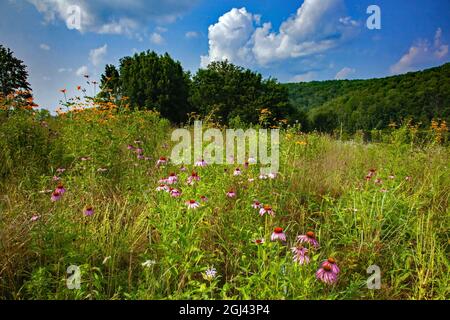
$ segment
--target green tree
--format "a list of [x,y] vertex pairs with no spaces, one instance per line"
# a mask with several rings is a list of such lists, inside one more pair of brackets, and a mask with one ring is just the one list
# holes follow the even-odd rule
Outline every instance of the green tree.
[[120,87],[120,76],[119,72],[115,66],[109,64],[105,66],[105,72],[102,74],[101,79],[100,87],[102,91],[99,93],[99,97],[105,99],[112,99],[114,102],[120,99],[121,88]]
[[229,123],[236,119],[245,123],[259,123],[260,110],[268,109],[273,118],[269,119],[274,122],[288,116],[291,110],[288,95],[288,91],[280,85],[273,79],[263,80],[261,74],[252,71],[232,64],[227,61],[221,61],[219,62],[213,62],[205,69],[200,69],[193,78],[190,99],[191,105],[195,106],[200,113],[204,116],[214,114],[218,120],[224,123]]
[[162,116],[172,121],[178,123],[184,121],[190,109],[188,102],[189,86],[189,76],[184,71],[180,63],[172,59],[169,54],[159,55],[154,52],[148,51],[136,54],[132,57],[126,57],[120,60],[120,91],[122,96],[127,96],[132,106],[138,109],[154,109],[160,112]]
[[22,61],[14,57],[13,52],[8,48],[6,48],[0,45],[0,93],[5,97],[10,94],[13,93],[17,90],[27,91],[31,91],[30,85],[28,82],[28,73],[25,66]]

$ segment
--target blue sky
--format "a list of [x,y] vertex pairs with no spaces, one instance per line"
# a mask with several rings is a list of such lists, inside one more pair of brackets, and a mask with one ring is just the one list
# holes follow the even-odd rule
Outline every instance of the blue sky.
[[[240,0],[208,1],[204,0],[7,0],[0,2],[0,44],[10,48],[27,64],[36,102],[47,109],[55,110],[61,97],[59,90],[66,87],[70,95],[75,93],[76,86],[85,84],[82,75],[86,73],[98,79],[106,63],[118,64],[120,58],[143,50],[154,50],[160,53],[168,52],[192,72],[211,61],[225,59],[260,72],[267,77],[272,76],[283,82],[384,77],[439,65],[450,61],[449,47],[450,39],[450,0],[304,0]],[[368,30],[366,22],[370,15],[366,12],[369,5],[377,5],[381,10],[381,30]],[[79,8],[80,20],[76,20],[72,6]]]

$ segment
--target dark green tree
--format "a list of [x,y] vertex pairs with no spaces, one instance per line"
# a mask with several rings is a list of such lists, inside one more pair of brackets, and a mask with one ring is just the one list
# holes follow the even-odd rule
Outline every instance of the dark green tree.
[[115,66],[109,64],[105,66],[105,72],[102,74],[101,79],[100,87],[102,91],[99,93],[99,97],[105,99],[110,99],[116,102],[120,97],[121,90],[120,85],[120,76],[119,72]]
[[25,66],[22,61],[14,57],[13,52],[8,48],[6,48],[0,45],[0,93],[4,96],[8,95],[15,92],[17,90],[27,91],[31,91],[30,85],[28,82],[28,73]]
[[237,66],[226,61],[213,62],[205,69],[200,69],[193,78],[190,99],[190,103],[204,116],[212,114],[216,116],[216,120],[227,123],[237,118],[244,123],[251,123],[255,124],[259,122],[260,111],[267,108],[272,116],[271,121],[281,120],[289,115],[291,110],[288,98],[288,91],[280,85],[273,79],[263,80],[262,75],[247,69]]
[[132,57],[126,57],[120,60],[120,87],[121,95],[128,97],[132,106],[139,109],[154,109],[160,112],[162,116],[174,122],[178,123],[184,121],[190,109],[188,102],[189,86],[189,78],[178,61],[174,61],[168,54],[160,55],[154,52],[149,51],[136,54]]

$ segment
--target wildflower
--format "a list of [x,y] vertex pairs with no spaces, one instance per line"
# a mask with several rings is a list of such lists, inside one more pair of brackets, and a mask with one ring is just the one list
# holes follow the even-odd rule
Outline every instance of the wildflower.
[[92,216],[94,214],[94,210],[92,206],[89,206],[85,208],[84,213],[85,216]]
[[389,191],[387,189],[383,188],[379,190],[381,191],[379,192],[386,193]]
[[244,168],[247,169],[249,168],[249,162],[245,162],[244,164]]
[[297,237],[297,242],[300,243],[308,243],[313,246],[316,247],[320,246],[319,245],[318,241],[316,239],[314,232],[310,231],[305,234],[306,235],[301,235]]
[[51,179],[56,182],[61,180],[61,178],[57,176],[55,176]]
[[156,189],[156,191],[168,191],[168,186],[164,184],[159,185]]
[[61,195],[58,191],[54,191],[52,194],[51,199],[52,202],[56,202],[56,201],[60,200],[61,196]]
[[183,172],[187,171],[187,168],[184,166],[183,165],[180,169],[181,172]]
[[196,167],[205,167],[207,166],[207,162],[203,159],[201,161],[197,161],[195,164]]
[[260,216],[264,216],[264,214],[268,214],[269,215],[274,216],[275,214],[271,206],[269,205],[264,205],[260,210],[259,212]]
[[264,174],[261,174],[259,177],[260,180],[264,180],[268,179],[268,176]]
[[39,220],[40,218],[40,216],[38,215],[33,215],[30,220],[31,222],[35,222]]
[[263,238],[259,238],[261,239],[256,239],[253,241],[256,245],[260,245],[265,243],[265,239]]
[[332,272],[336,274],[336,275],[340,273],[340,270],[336,263],[336,260],[333,258],[328,258],[328,259],[322,262],[321,266],[322,268],[329,267],[331,271]]
[[77,90],[80,91],[81,90],[81,86],[77,86]]
[[299,247],[295,247],[291,248],[292,253],[294,254],[293,261],[301,265],[306,264],[310,263],[310,259],[308,255],[307,256],[308,250],[309,249],[302,247],[304,246],[297,246]]
[[197,201],[193,200],[190,200],[186,202],[186,206],[187,205],[189,209],[195,209],[199,207],[200,205]]
[[274,179],[278,176],[277,175],[276,173],[269,173],[268,176],[268,178],[273,179]]
[[370,169],[368,174],[367,174],[365,178],[367,181],[371,180],[372,176],[373,178],[376,172],[376,170],[374,169]]
[[227,192],[226,195],[228,198],[232,198],[236,197],[236,192],[233,190],[231,190]]
[[263,208],[262,207],[262,205],[259,201],[255,200],[252,205],[252,208],[257,209]]
[[316,278],[326,284],[332,284],[336,283],[337,279],[337,274],[333,272],[332,273],[332,268],[328,265],[324,265],[326,266],[322,266],[316,273]]
[[242,174],[242,173],[240,169],[241,168],[236,168],[233,174],[234,176],[238,176]]
[[156,264],[157,263],[153,260],[146,260],[145,262],[141,264],[144,267],[148,268]]
[[142,148],[138,148],[134,151],[139,155],[143,155],[144,151]]
[[203,275],[203,278],[208,281],[211,281],[215,279],[217,275],[217,270],[213,267],[209,268],[208,268]]
[[173,184],[177,182],[178,180],[178,179],[175,173],[171,173],[168,178],[167,181],[168,184]]
[[166,165],[167,163],[167,159],[164,157],[160,157],[156,164],[157,167]]
[[171,188],[170,188],[169,192],[172,197],[176,198],[181,196],[181,191],[177,189]]
[[134,146],[130,145],[128,145],[127,148],[129,150],[133,150],[136,148]]
[[395,176],[392,174],[387,177],[392,180],[395,179]]
[[199,176],[196,172],[192,172],[191,176],[188,177],[187,181],[188,185],[192,185],[195,181],[200,181],[200,177]]
[[274,231],[271,236],[271,241],[274,241],[279,240],[283,242],[287,241],[286,240],[286,234],[284,233],[282,228],[278,227],[274,229]]
[[201,196],[200,199],[202,202],[207,202],[208,200],[209,199],[205,196]]
[[59,168],[55,171],[58,173],[63,173],[67,170],[64,168]]
[[137,157],[138,160],[144,160],[145,158],[145,156],[141,154],[138,154]]
[[58,192],[61,196],[65,194],[66,190],[62,184],[61,183],[57,186],[56,191],[57,192]]
[[375,184],[382,184],[383,183],[382,179],[378,178],[375,180]]

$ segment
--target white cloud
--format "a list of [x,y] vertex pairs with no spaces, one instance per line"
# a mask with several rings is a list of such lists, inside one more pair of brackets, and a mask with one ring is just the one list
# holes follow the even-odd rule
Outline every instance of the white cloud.
[[91,63],[95,66],[99,66],[103,61],[104,58],[107,53],[107,51],[108,47],[106,43],[104,46],[91,50],[89,54],[89,59]]
[[312,71],[310,71],[305,73],[297,75],[292,78],[290,82],[310,82],[315,80],[317,76],[316,72]]
[[189,39],[197,38],[199,37],[199,33],[194,31],[188,31],[187,33],[186,31],[185,37]]
[[40,49],[47,51],[49,51],[51,49],[49,45],[45,44],[40,44]]
[[26,0],[30,3],[35,6],[38,11],[44,15],[44,18],[47,23],[59,20],[67,22],[71,14],[68,10],[73,5],[79,6],[81,10],[81,32],[92,32],[104,34],[131,34],[140,31],[142,27],[150,22],[165,23],[173,22],[197,4],[200,0],[98,0],[94,1],[88,0]]
[[415,70],[432,65],[442,63],[447,56],[449,51],[449,44],[442,44],[442,29],[438,28],[435,34],[433,45],[427,40],[420,40],[410,47],[408,52],[402,56],[400,60],[390,68],[392,74],[400,74]]
[[58,71],[58,73],[71,72],[74,70],[71,68],[59,68]]
[[258,27],[260,16],[252,14],[244,8],[239,9],[235,8],[221,16],[216,24],[209,26],[209,55],[201,57],[203,67],[210,61],[227,59],[235,63],[247,65],[251,64],[266,65],[275,62],[304,57],[324,52],[339,45],[352,35],[358,23],[345,15],[345,6],[342,0],[305,0],[301,6],[294,15],[283,22],[277,32],[272,31],[272,24],[268,22]]
[[164,33],[168,31],[168,29],[164,27],[159,26],[155,28],[156,32],[160,33]]
[[164,41],[163,35],[162,37],[161,34],[160,34],[156,32],[153,33],[152,33],[150,37],[150,41],[154,44],[159,45],[163,43]]
[[83,66],[78,69],[77,68],[76,75],[81,77],[85,75],[88,75],[89,74],[89,70],[87,66]]
[[345,67],[337,73],[335,77],[336,80],[339,80],[348,79],[348,77],[356,72],[356,69],[351,68],[347,67]]

